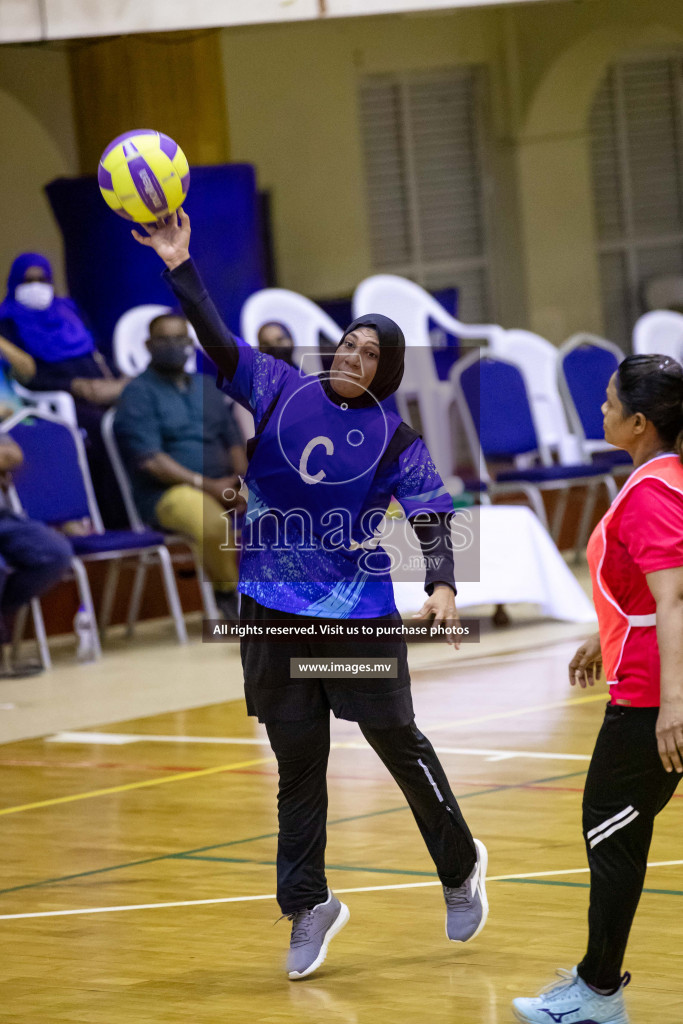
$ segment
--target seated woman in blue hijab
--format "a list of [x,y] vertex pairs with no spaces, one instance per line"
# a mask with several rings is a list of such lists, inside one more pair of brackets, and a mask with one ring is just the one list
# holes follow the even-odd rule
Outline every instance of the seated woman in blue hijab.
[[37,253],[25,253],[15,259],[10,270],[6,296],[0,307],[0,335],[21,348],[34,359],[36,367],[35,374],[28,384],[34,390],[62,390],[70,392],[78,402],[105,407],[115,403],[126,381],[116,378],[95,345],[92,335],[81,319],[73,302],[68,298],[55,297],[51,264],[47,258]]
[[0,305],[0,338],[16,346],[33,359],[34,374],[21,382],[34,391],[67,391],[74,397],[79,425],[86,430],[88,457],[96,493],[106,525],[123,526],[120,498],[103,447],[100,430],[101,418],[108,407],[116,403],[128,379],[115,377],[71,300],[55,296],[51,263],[39,253],[24,253],[15,259],[10,269],[6,297]]

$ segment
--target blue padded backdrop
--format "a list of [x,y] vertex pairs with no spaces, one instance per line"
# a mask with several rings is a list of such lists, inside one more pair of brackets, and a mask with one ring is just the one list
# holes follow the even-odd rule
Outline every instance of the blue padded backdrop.
[[[146,303],[174,304],[173,295],[161,277],[163,267],[155,253],[139,245],[130,236],[131,224],[112,212],[101,197],[95,175],[70,179],[57,179],[46,186],[46,192],[64,239],[66,271],[70,295],[82,311],[100,346],[107,355],[111,352],[111,337],[116,320],[129,308]],[[239,330],[239,312],[248,295],[265,286],[265,265],[254,168],[244,163],[191,168],[191,187],[184,207],[192,219],[192,255],[222,316],[234,330]]]

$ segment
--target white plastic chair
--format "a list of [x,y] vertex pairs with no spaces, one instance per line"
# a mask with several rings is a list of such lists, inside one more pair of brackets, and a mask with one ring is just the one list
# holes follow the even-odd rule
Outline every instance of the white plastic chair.
[[335,343],[341,338],[342,330],[336,322],[313,301],[293,291],[277,288],[267,288],[254,293],[245,302],[241,311],[241,337],[254,348],[258,348],[258,331],[267,322],[278,322],[284,324],[292,335],[295,351],[302,350],[297,361],[306,375],[321,372],[323,368],[319,350],[319,337],[321,333]]
[[633,328],[633,349],[635,354],[663,354],[683,363],[683,314],[667,310],[655,310],[642,315]]
[[66,391],[34,391],[23,386],[15,381],[13,385],[13,389],[26,405],[33,407],[42,412],[46,412],[77,428],[77,417],[75,403],[71,394]]
[[572,464],[582,460],[582,454],[578,438],[570,431],[557,381],[558,350],[553,344],[535,333],[520,329],[500,331],[492,340],[491,347],[495,355],[516,365],[523,373],[533,409],[541,446],[557,453],[561,464]]
[[[114,328],[112,344],[114,361],[120,373],[128,377],[136,377],[146,369],[151,358],[146,344],[149,334],[149,324],[155,317],[175,312],[171,307],[157,304],[144,304],[130,309],[120,317]],[[185,365],[186,373],[196,373],[196,355],[194,352],[188,359]],[[196,335],[192,326],[188,324],[189,334],[197,347]]]
[[406,367],[403,381],[395,397],[401,416],[410,423],[411,404],[417,404],[424,439],[447,487],[459,484],[452,476],[455,464],[455,447],[450,426],[450,419],[453,396],[450,383],[439,379],[431,352],[430,321],[462,340],[493,340],[503,329],[495,325],[471,325],[462,323],[448,313],[440,303],[421,286],[410,280],[396,275],[382,274],[368,277],[358,285],[353,296],[353,317],[377,312],[389,317],[400,325],[406,340]]

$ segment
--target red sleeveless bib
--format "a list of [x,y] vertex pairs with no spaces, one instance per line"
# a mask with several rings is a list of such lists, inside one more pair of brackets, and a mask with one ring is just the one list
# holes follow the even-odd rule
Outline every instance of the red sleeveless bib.
[[[660,701],[659,658],[656,633],[656,605],[653,597],[648,614],[629,614],[629,609],[621,607],[619,601],[611,591],[605,577],[605,565],[609,558],[611,545],[616,544],[615,513],[631,490],[647,479],[660,480],[683,496],[683,467],[677,455],[665,454],[656,457],[634,471],[589,539],[587,554],[593,587],[593,596],[598,619],[605,678],[610,688],[611,703],[638,706],[658,706]],[[653,670],[646,687],[641,683],[635,689],[619,670],[630,644],[644,644],[650,648],[649,661]],[[639,571],[634,564],[634,572]]]

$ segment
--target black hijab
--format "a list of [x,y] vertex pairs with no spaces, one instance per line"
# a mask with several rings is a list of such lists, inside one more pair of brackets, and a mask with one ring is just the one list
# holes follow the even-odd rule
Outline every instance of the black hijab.
[[332,386],[328,375],[322,378],[323,387],[328,397],[337,404],[347,403],[350,408],[368,407],[387,398],[397,390],[403,377],[404,369],[405,343],[403,332],[393,320],[380,314],[366,314],[354,320],[346,329],[335,351],[339,349],[345,338],[359,327],[371,327],[377,332],[380,348],[380,354],[377,369],[368,391],[355,398],[345,398],[337,393]]

